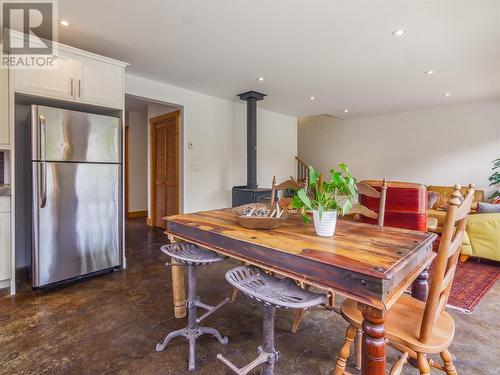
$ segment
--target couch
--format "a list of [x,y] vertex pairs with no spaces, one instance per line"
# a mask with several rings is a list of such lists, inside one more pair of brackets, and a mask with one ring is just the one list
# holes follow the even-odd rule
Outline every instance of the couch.
[[500,213],[480,213],[470,215],[468,221],[464,238],[462,242],[461,255],[462,260],[466,260],[470,256],[483,258],[500,261]]
[[[463,240],[462,239],[461,258],[462,262],[470,256],[500,261],[500,213],[477,213],[478,202],[484,201],[484,191],[480,190],[476,190],[474,199]],[[433,209],[428,209],[427,213],[428,217],[437,219],[438,225],[434,231],[438,233],[442,233],[446,212],[444,206],[449,199],[453,191],[453,187],[437,186],[428,186],[426,190],[436,192],[440,195],[438,201]],[[464,196],[467,188],[463,187],[461,192]]]
[[[442,233],[443,228],[446,214],[446,210],[445,208],[454,190],[453,186],[436,186],[430,185],[426,187],[428,192],[435,192],[439,194],[439,198],[437,202],[431,210],[428,207],[427,214],[428,217],[437,219],[437,229],[432,230],[437,233]],[[474,199],[472,204],[471,213],[477,213],[477,208],[478,202],[483,202],[485,194],[483,190],[476,190],[475,192]],[[461,192],[462,196],[466,196],[467,187],[462,187]]]

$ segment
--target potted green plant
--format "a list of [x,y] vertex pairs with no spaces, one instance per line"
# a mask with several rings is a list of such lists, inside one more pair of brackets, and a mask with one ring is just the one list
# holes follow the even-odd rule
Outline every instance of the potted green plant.
[[499,198],[500,198],[500,158],[499,158],[495,160],[494,159],[492,170],[495,172],[489,177],[490,185],[491,186],[496,186],[499,188],[489,197],[491,200],[495,200]]
[[321,176],[320,172],[309,166],[309,178],[307,186],[294,194],[292,201],[292,207],[298,209],[302,209],[302,215],[304,222],[309,223],[311,220],[304,210],[312,210],[315,229],[318,236],[329,237],[333,236],[336,226],[337,214],[343,215],[349,212],[358,199],[358,195],[356,185],[356,181],[349,172],[348,168],[344,163],[339,164],[340,171],[330,169],[330,180],[324,180]]

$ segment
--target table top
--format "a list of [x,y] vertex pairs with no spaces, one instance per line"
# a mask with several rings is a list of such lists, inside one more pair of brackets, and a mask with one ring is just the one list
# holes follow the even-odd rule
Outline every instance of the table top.
[[387,308],[392,305],[423,269],[427,267],[435,256],[431,249],[436,234],[338,220],[335,234],[332,238],[317,237],[313,225],[303,223],[299,215],[292,213],[282,227],[271,230],[254,230],[241,227],[237,222],[230,208],[166,217],[167,233],[177,238],[188,241],[224,254],[291,277],[301,281],[340,293],[377,308]]

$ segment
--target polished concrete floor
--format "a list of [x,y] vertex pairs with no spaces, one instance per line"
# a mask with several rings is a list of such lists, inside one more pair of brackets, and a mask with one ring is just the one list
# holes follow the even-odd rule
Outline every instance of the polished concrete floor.
[[[170,280],[170,270],[163,265],[167,260],[158,249],[166,240],[161,231],[148,229],[140,219],[127,223],[127,243],[128,269],[52,290],[34,292],[28,289],[13,298],[6,296],[0,297],[0,374],[185,374],[187,365],[187,345],[183,339],[175,339],[164,352],[156,353],[154,348],[167,332],[183,327],[186,321],[173,319]],[[282,353],[275,374],[329,374],[342,341],[346,325],[342,318],[334,313],[321,310],[308,311],[302,328],[296,335],[290,334],[292,312],[282,310],[277,313],[276,330],[276,347]],[[453,312],[458,330],[451,349],[459,373],[466,375],[496,375],[500,373],[500,286],[496,285],[471,316]],[[239,365],[249,363],[256,355],[256,349],[261,339],[261,307],[245,297],[240,297],[237,302],[225,307],[206,321],[206,325],[214,326],[231,339],[227,346],[222,346],[212,337],[201,337],[197,349],[197,375],[231,374],[215,357],[219,351]],[[201,268],[199,275],[199,295],[208,303],[214,304],[232,291],[223,278],[224,271],[237,264],[231,261],[218,265]],[[396,359],[397,353],[389,348],[388,359],[391,363]],[[404,374],[418,374],[414,368],[406,365]]]

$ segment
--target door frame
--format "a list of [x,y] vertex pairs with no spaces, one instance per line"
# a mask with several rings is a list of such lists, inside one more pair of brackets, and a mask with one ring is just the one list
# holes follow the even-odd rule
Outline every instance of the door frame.
[[156,227],[157,226],[156,219],[156,186],[155,182],[156,160],[156,125],[160,124],[166,121],[174,119],[175,121],[175,132],[176,136],[175,143],[175,172],[177,188],[175,212],[179,213],[180,187],[179,164],[180,164],[179,155],[179,150],[180,128],[179,123],[181,110],[178,110],[161,115],[149,119],[150,137],[150,182],[151,211],[146,224]]

